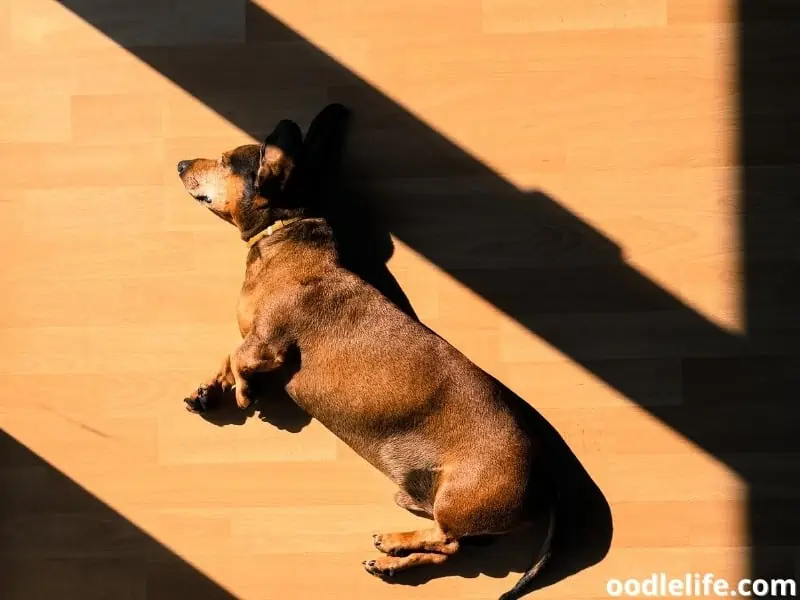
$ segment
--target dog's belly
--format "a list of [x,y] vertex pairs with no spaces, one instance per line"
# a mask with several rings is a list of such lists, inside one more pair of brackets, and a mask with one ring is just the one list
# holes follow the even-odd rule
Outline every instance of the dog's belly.
[[385,474],[413,497],[423,499],[431,490],[443,458],[443,453],[447,443],[446,436],[437,436],[422,425],[409,428],[409,422],[414,420],[425,400],[404,398],[394,402],[386,402],[364,393],[358,387],[332,385],[330,379],[326,384],[308,373],[303,366],[292,378],[286,386],[286,391],[298,405],[315,418],[362,457]]

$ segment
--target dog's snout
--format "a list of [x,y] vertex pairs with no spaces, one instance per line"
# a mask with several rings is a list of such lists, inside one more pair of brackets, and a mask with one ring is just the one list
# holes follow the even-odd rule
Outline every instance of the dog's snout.
[[192,162],[191,160],[182,160],[184,161],[180,161],[177,165],[177,170],[179,174],[180,175],[181,175],[188,169]]

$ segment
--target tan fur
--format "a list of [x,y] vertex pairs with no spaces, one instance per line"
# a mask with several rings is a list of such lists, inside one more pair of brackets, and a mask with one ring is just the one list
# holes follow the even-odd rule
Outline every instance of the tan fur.
[[[419,531],[375,536],[376,548],[390,555],[365,564],[369,573],[385,575],[421,564],[440,563],[459,549],[459,540],[465,536],[502,533],[532,521],[536,515],[534,498],[538,493],[532,476],[540,462],[539,448],[504,399],[503,387],[449,344],[396,307],[373,288],[341,266],[332,235],[325,221],[304,214],[304,198],[291,195],[292,155],[266,142],[257,153],[251,146],[235,149],[218,160],[196,160],[181,174],[188,191],[195,197],[210,196],[209,208],[220,217],[237,225],[245,238],[244,224],[260,223],[265,229],[279,214],[305,217],[258,241],[249,251],[237,316],[244,342],[231,352],[218,374],[186,401],[190,411],[211,409],[207,399],[235,381],[237,405],[245,409],[251,402],[249,380],[255,373],[284,368],[287,391],[294,401],[395,482],[400,490],[394,499],[403,507],[433,516],[435,527]],[[231,156],[248,156],[260,162],[243,169],[230,166]],[[275,195],[265,197],[265,184]],[[245,179],[258,175],[257,185]],[[271,186],[271,177],[280,185]]]

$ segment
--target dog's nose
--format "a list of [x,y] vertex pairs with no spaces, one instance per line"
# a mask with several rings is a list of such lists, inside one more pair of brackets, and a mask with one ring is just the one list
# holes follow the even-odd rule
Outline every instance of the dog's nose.
[[184,161],[180,161],[177,165],[177,170],[180,176],[181,175],[182,175],[190,165],[192,161],[188,160],[182,160]]

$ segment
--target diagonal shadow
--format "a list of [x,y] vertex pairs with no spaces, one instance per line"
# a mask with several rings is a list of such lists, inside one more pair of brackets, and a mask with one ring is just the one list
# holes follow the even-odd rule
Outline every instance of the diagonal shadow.
[[507,314],[737,472],[749,487],[748,523],[754,576],[789,576],[794,568],[793,548],[800,537],[800,521],[792,509],[800,496],[797,425],[797,287],[795,283],[800,152],[795,141],[800,94],[800,49],[793,41],[800,32],[800,9],[793,0],[738,0],[739,60],[740,203],[743,293],[746,336],[725,332],[626,263],[617,245],[544,194],[521,191],[482,163],[447,140],[262,9],[248,2],[241,15],[220,0],[160,2],[154,0],[120,5],[112,0],[60,0],[62,4],[254,138],[261,138],[278,118],[290,117],[306,124],[320,106],[320,97],[350,105],[356,117],[348,158],[350,191],[356,202],[377,215],[392,233]]
[[800,130],[800,48],[796,42],[800,33],[800,4],[787,0],[738,0],[739,157],[740,161],[740,222],[744,295],[748,345],[768,355],[746,362],[739,358],[709,363],[708,371],[726,384],[709,391],[707,403],[715,406],[734,404],[720,415],[731,422],[724,433],[729,441],[721,445],[732,457],[725,460],[742,474],[749,486],[749,529],[752,548],[751,570],[758,577],[800,576],[800,563],[789,549],[800,541],[800,521],[795,510],[800,494],[799,377],[800,324],[797,309],[800,305],[800,289],[797,285],[800,231],[800,150],[797,141]]
[[161,544],[6,433],[0,431],[0,564],[0,584],[4,598],[61,598],[65,600],[172,600],[176,598],[200,598],[211,600],[232,600],[234,596],[167,549]]

